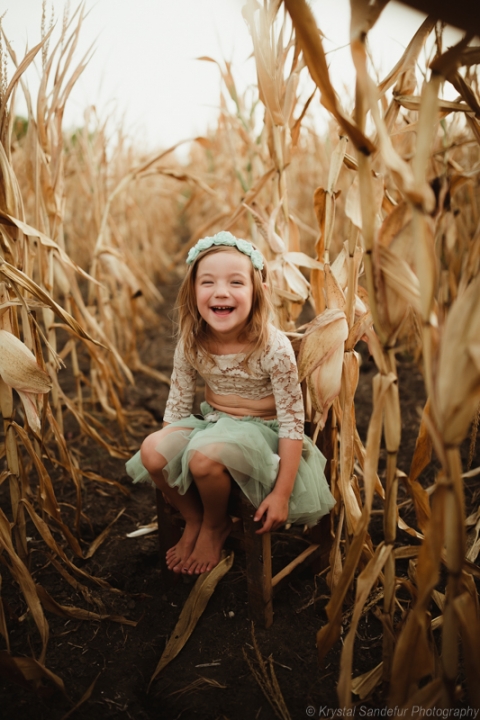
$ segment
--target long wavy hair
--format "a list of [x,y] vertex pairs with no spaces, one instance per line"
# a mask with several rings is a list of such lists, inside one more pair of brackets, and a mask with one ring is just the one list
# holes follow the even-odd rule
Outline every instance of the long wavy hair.
[[[199,355],[214,364],[213,358],[208,349],[209,334],[208,325],[199,313],[196,300],[195,283],[199,262],[208,255],[223,252],[239,252],[236,248],[225,246],[213,246],[200,254],[189,267],[179,290],[176,307],[177,321],[178,319],[177,339],[183,343],[185,356],[192,366],[198,368]],[[268,339],[268,324],[273,310],[270,299],[270,283],[266,263],[261,271],[251,267],[253,289],[251,310],[245,327],[241,334],[240,339],[250,346],[243,363],[248,371],[248,361],[252,356],[266,347]]]

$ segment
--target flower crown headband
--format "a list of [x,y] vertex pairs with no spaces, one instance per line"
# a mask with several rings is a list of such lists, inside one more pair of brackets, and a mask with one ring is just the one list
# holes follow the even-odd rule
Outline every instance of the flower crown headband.
[[190,265],[196,260],[199,254],[213,246],[222,246],[233,247],[249,257],[254,268],[258,270],[262,270],[264,266],[264,260],[262,254],[248,241],[241,239],[237,239],[234,235],[227,231],[221,231],[213,236],[204,238],[198,241],[195,246],[190,249],[185,262]]

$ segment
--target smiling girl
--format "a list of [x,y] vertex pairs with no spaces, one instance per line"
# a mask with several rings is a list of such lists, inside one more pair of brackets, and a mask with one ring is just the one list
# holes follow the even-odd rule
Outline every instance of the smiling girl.
[[[151,479],[183,516],[186,526],[180,541],[166,553],[167,566],[176,573],[199,574],[210,570],[219,562],[223,545],[231,529],[227,508],[232,482],[236,482],[257,509],[255,520],[261,522],[259,534],[274,530],[286,522],[314,525],[335,503],[324,477],[325,458],[304,434],[304,410],[294,354],[288,338],[270,322],[271,311],[266,264],[262,255],[250,242],[235,238],[230,232],[221,232],[214,236],[202,239],[191,249],[187,258],[188,270],[178,295],[179,338],[175,353],[170,392],[164,415],[164,428],[146,437],[140,450],[127,464],[127,471],[136,482]],[[192,415],[197,373],[205,380],[205,401],[201,406],[202,416]]]

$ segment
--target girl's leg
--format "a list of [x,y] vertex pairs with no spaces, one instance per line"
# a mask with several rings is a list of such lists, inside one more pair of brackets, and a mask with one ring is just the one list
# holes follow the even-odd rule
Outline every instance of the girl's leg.
[[191,485],[184,495],[180,495],[176,489],[169,486],[163,474],[163,470],[167,462],[166,458],[156,449],[170,433],[185,430],[185,428],[171,428],[167,427],[150,435],[145,439],[141,447],[141,460],[155,484],[164,494],[172,505],[178,509],[185,521],[185,527],[182,535],[178,543],[167,551],[166,556],[167,567],[175,572],[181,572],[184,563],[192,553],[202,524],[203,510],[201,501],[195,486]]
[[213,569],[220,562],[221,553],[224,543],[231,529],[232,524],[227,512],[228,501],[231,489],[231,481],[230,476],[224,465],[211,459],[198,451],[193,454],[189,466],[201,499],[203,507],[203,521],[193,550],[190,556],[183,565],[183,571],[192,574],[199,574]]

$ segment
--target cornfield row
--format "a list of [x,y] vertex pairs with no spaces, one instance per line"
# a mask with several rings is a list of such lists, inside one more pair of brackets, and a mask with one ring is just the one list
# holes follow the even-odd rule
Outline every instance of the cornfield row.
[[[52,29],[19,61],[2,30],[2,53],[8,53],[16,69],[10,81],[2,74],[0,106],[0,408],[4,423],[0,483],[9,483],[11,505],[0,511],[0,544],[5,566],[19,584],[41,638],[41,649],[33,664],[44,667],[48,638],[43,599],[30,575],[27,523],[31,521],[51,553],[81,582],[101,582],[76,566],[74,558],[84,558],[79,542],[82,495],[89,478],[63,436],[65,413],[74,416],[84,434],[116,457],[127,457],[134,417],[122,408],[122,391],[138,370],[167,383],[169,379],[141,363],[136,338],[156,317],[151,308],[162,302],[157,287],[199,237],[223,229],[254,239],[270,262],[278,321],[299,348],[299,371],[309,390],[310,418],[317,430],[333,433],[332,488],[336,498],[326,623],[316,637],[321,661],[340,637],[345,598],[353,586],[356,592],[350,627],[343,644],[338,692],[340,706],[351,707],[353,690],[363,698],[381,681],[387,682],[392,707],[454,705],[459,664],[459,637],[472,706],[480,707],[480,613],[476,586],[479,520],[468,518],[476,533],[467,552],[460,444],[467,436],[480,402],[480,251],[480,100],[477,68],[480,52],[468,35],[452,48],[444,49],[441,24],[427,17],[388,76],[378,85],[368,71],[367,37],[386,3],[351,0],[351,50],[357,74],[354,112],[343,108],[331,82],[321,38],[306,0],[248,0],[243,10],[252,38],[263,117],[261,130],[254,109],[237,90],[231,65],[219,63],[224,89],[217,130],[193,143],[188,164],[180,167],[170,148],[146,158],[137,157],[121,136],[113,146],[101,121],[88,109],[83,128],[68,138],[61,127],[65,104],[89,57],[75,64],[75,51],[84,18],[83,6],[64,20],[57,40]],[[412,346],[425,380],[427,399],[410,473],[404,477],[396,465],[401,448],[401,416],[395,355]],[[382,585],[383,661],[353,685],[352,668],[357,625],[373,588]],[[356,430],[354,400],[359,377],[358,344],[365,339],[378,370],[373,383],[373,408],[365,446]],[[308,72],[331,119],[328,143],[306,127],[309,104],[318,102],[317,93],[299,105],[299,82]],[[64,523],[49,468],[53,464],[76,486],[77,498],[75,528]],[[398,559],[410,558],[411,608],[398,624]],[[405,483],[415,508],[417,527],[408,527],[397,504],[398,479]],[[369,532],[375,494],[384,504],[383,540],[375,546]],[[32,62],[42,65],[36,107],[21,76]],[[442,615],[431,623],[430,608],[443,566],[447,576],[446,592],[440,599]],[[419,479],[434,450],[440,467],[432,487],[425,489]],[[29,112],[25,124],[17,123],[12,111],[15,92],[23,91]],[[67,363],[75,377],[75,394],[67,397],[59,381],[59,370]],[[316,319],[299,329],[296,322],[306,301],[314,305]],[[425,47],[431,48],[427,72],[420,80],[415,68]],[[10,653],[8,628],[0,596],[0,632]],[[382,436],[387,453],[385,481],[380,480],[379,461]],[[409,547],[397,542],[397,526],[418,540]],[[107,431],[94,409],[118,424],[119,434]],[[459,98],[446,102],[441,96],[444,83],[454,86]],[[441,625],[441,652],[438,658],[431,632]],[[88,357],[88,372],[81,368],[78,356]],[[121,489],[113,478],[98,479]]]

